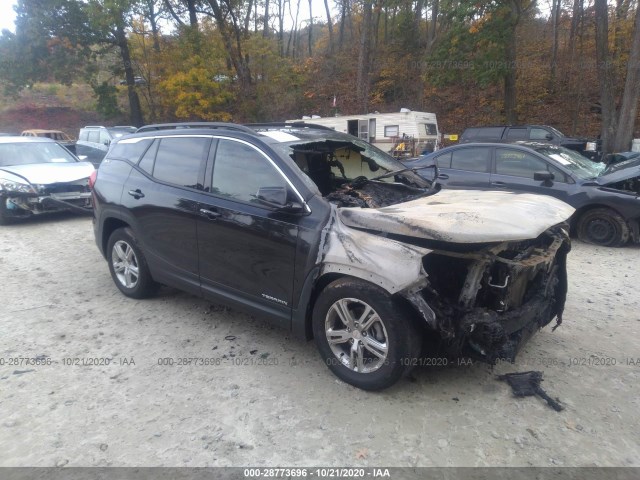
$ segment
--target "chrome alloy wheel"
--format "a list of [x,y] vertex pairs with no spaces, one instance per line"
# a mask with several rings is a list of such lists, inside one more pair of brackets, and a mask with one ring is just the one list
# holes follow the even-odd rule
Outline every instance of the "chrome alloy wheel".
[[375,371],[385,364],[388,354],[388,338],[386,329],[380,317],[372,307],[363,301],[353,298],[344,298],[335,302],[328,310],[325,321],[325,332],[329,346],[337,359],[346,367],[356,372],[363,373],[370,373]]
[[131,289],[137,285],[139,276],[138,260],[132,247],[127,242],[120,240],[113,245],[112,254],[112,263],[114,272],[119,282],[125,287]]

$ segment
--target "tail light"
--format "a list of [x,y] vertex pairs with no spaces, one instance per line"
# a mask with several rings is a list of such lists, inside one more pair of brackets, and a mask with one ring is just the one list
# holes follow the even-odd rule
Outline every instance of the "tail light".
[[97,176],[97,170],[94,170],[89,177],[88,184],[89,188],[92,189],[93,189]]

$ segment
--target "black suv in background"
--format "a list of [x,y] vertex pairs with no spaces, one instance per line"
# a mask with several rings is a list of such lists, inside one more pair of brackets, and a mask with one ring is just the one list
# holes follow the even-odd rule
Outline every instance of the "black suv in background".
[[117,287],[128,297],[142,298],[153,294],[161,283],[263,316],[304,338],[314,338],[324,361],[339,378],[363,389],[380,389],[390,386],[417,363],[424,333],[437,337],[448,355],[464,354],[490,363],[499,358],[514,358],[520,346],[530,335],[562,314],[566,295],[566,255],[570,248],[564,224],[574,209],[552,197],[500,192],[436,191],[428,182],[379,149],[351,135],[312,125],[278,124],[246,126],[216,123],[200,125],[155,125],[113,141],[93,183],[95,237]]
[[472,127],[465,129],[459,139],[459,143],[482,142],[505,142],[512,143],[522,141],[532,141],[540,143],[548,143],[560,146],[577,151],[591,160],[596,161],[601,161],[600,141],[579,138],[567,137],[555,128],[549,126],[533,125],[520,125],[508,126],[497,126]]

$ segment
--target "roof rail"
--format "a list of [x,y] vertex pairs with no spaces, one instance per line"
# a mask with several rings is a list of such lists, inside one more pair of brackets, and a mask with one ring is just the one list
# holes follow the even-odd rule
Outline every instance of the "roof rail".
[[255,130],[259,130],[263,129],[288,127],[295,128],[311,128],[315,129],[335,131],[335,129],[322,125],[315,124],[311,123],[307,123],[302,121],[297,121],[293,122],[278,122],[256,123],[245,124],[245,126],[249,127]]
[[174,123],[152,124],[141,127],[135,133],[163,130],[176,129],[186,129],[201,128],[205,129],[209,128],[214,129],[223,129],[234,130],[248,133],[255,134],[255,131],[245,126],[237,124],[225,122],[177,122],[179,123]]

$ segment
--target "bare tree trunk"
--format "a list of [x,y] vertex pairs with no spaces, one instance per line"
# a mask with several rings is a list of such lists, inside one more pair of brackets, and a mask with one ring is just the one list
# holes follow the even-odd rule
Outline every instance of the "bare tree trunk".
[[436,39],[437,30],[436,29],[437,25],[437,21],[439,13],[439,0],[433,0],[431,11],[431,21],[428,28],[427,49],[429,51],[432,49]]
[[186,0],[187,4],[187,8],[189,13],[189,17],[190,25],[197,28],[198,24],[198,22],[196,10],[196,0]]
[[248,36],[249,32],[251,16],[253,5],[253,0],[248,0],[247,10],[244,21],[244,32],[245,36]]
[[637,116],[637,112],[638,102],[640,98],[640,6],[636,9],[635,22],[631,48],[627,65],[627,72],[618,121],[615,137],[613,144],[613,151],[625,151],[630,149]]
[[333,46],[334,42],[333,35],[333,26],[330,11],[328,0],[324,0],[324,4],[327,18],[328,31],[329,35],[329,43],[328,50],[331,55],[333,52]]
[[227,10],[232,19],[232,25],[227,24],[226,16],[217,0],[207,0],[212,9],[220,35],[230,60],[237,74],[240,85],[243,90],[248,88],[252,82],[249,66],[247,60],[243,54],[241,41],[242,33],[236,18],[233,14],[229,4],[227,4]]
[[602,146],[603,154],[611,153],[616,127],[616,110],[614,96],[614,84],[612,66],[610,59],[608,43],[608,12],[606,0],[595,0],[594,4],[595,8],[596,52],[597,68],[599,80],[600,100],[602,111],[602,127],[601,132]]
[[313,0],[309,0],[309,15],[308,36],[308,53],[310,58],[312,55],[312,39],[313,27],[313,23],[312,4]]
[[551,58],[549,88],[552,92],[555,88],[556,77],[557,71],[558,40],[559,34],[559,20],[561,9],[561,0],[553,0],[551,16],[553,33]]
[[164,4],[172,17],[176,22],[179,26],[184,26],[185,24],[182,20],[177,14],[173,8],[170,2],[170,0],[164,0]]
[[367,113],[368,109],[370,62],[370,35],[372,19],[372,0],[364,0],[360,42],[360,49],[358,63],[356,91],[356,96],[362,113]]
[[282,58],[284,55],[284,26],[285,4],[285,0],[278,0],[278,39],[280,55]]
[[344,33],[346,18],[346,6],[347,0],[342,0],[341,7],[341,17],[339,33],[339,48],[341,51],[343,47],[344,37]]
[[265,38],[269,36],[269,4],[269,0],[265,0],[264,18],[263,29],[263,35]]
[[135,88],[135,79],[128,42],[123,22],[118,22],[116,30],[116,39],[120,52],[124,67],[130,111],[131,124],[138,127],[144,125],[144,121],[139,97]]

